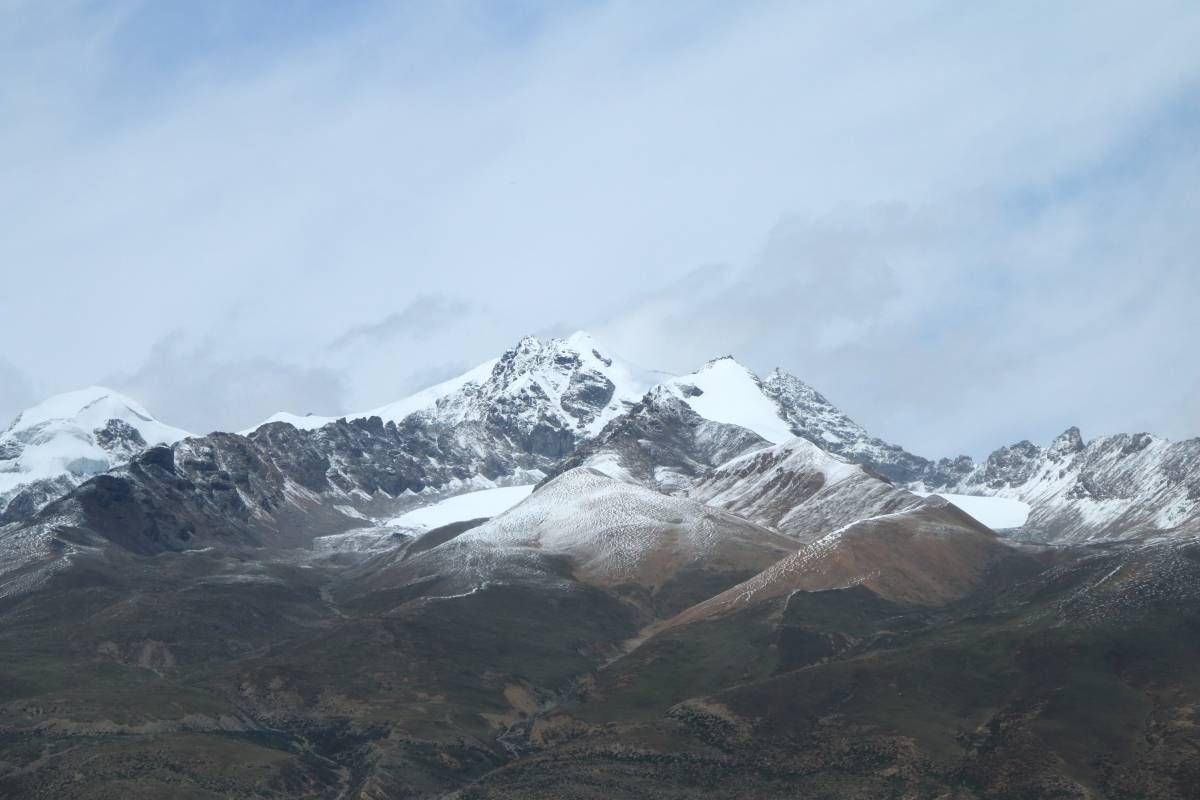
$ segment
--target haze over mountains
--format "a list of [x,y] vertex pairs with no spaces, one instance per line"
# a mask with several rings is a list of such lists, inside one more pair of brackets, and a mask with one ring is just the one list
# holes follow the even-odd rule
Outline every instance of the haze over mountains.
[[[563,339],[526,338],[463,376],[371,411],[335,419],[277,415],[250,432],[190,435],[159,422],[133,401],[99,388],[53,399],[23,414],[0,439],[5,492],[0,515],[0,789],[15,796],[376,797],[744,796],[1175,797],[1197,785],[1194,765],[1200,608],[1200,440],[1172,443],[1143,433],[1085,441],[1073,428],[1044,448],[1022,441],[976,464],[966,457],[930,460],[872,436],[801,379],[778,370],[762,378],[726,355],[674,377],[629,365],[584,332]],[[992,507],[1028,507],[1026,524],[1000,533],[988,527]]]

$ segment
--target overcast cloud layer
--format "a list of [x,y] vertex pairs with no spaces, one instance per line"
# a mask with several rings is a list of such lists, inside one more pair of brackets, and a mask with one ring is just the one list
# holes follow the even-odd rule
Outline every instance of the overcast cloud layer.
[[1045,440],[1072,423],[1087,436],[1142,429],[1178,438],[1200,435],[1200,7],[1193,3],[799,3],[295,4],[59,3],[0,0],[0,418],[47,394],[98,382],[131,392],[165,421],[196,431],[245,428],[279,409],[333,413],[377,406],[493,357],[524,334],[590,329],[615,351],[645,366],[685,372],[728,352],[760,371],[779,365],[811,382],[875,433],[923,454],[982,453],[1018,438]]

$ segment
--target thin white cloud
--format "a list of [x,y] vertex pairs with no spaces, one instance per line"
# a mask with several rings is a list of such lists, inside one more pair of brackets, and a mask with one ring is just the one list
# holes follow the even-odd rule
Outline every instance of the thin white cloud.
[[[190,341],[182,334],[171,334],[154,343],[144,363],[132,374],[110,376],[103,382],[140,400],[162,420],[195,433],[206,433],[213,430],[238,431],[257,424],[281,408],[295,408],[302,414],[344,410],[344,389],[341,375],[329,369],[292,364],[262,355],[214,359],[207,343]],[[301,397],[307,405],[293,405]]]

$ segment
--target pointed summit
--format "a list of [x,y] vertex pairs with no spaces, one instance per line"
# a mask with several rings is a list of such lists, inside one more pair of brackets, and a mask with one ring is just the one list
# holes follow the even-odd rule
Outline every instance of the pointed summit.
[[540,339],[528,335],[498,358],[486,376],[478,375],[421,412],[428,419],[450,426],[485,422],[503,431],[531,453],[558,458],[571,451],[580,439],[597,434],[609,421],[638,401],[655,381],[656,376],[605,351],[588,333],[580,331],[565,339]]
[[1082,439],[1079,427],[1072,426],[1056,437],[1047,448],[1047,454],[1052,457],[1068,456],[1085,450],[1085,444]]

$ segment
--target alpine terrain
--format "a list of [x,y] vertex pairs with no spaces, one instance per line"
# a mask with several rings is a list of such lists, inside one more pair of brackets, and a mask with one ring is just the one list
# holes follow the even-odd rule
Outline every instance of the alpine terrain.
[[21,413],[0,437],[0,797],[27,798],[942,798],[958,800],[1200,798],[1200,438],[1176,443],[1142,432],[1087,440],[1073,427],[1044,447],[1026,441],[996,450],[980,464],[965,456],[925,458],[872,435],[802,379],[777,369],[763,377],[727,355],[680,376],[634,366],[582,331],[563,339],[526,338],[462,376],[363,412],[332,417],[280,412],[250,431],[190,434],[160,422],[134,400],[98,387],[57,396]]

